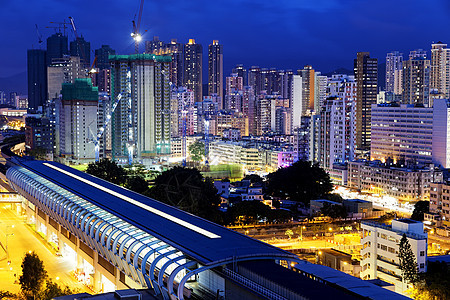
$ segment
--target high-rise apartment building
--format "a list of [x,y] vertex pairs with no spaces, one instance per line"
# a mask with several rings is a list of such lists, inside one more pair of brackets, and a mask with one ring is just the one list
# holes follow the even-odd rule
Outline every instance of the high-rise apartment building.
[[102,45],[101,48],[95,50],[96,61],[96,65],[99,70],[106,69],[110,69],[109,55],[114,55],[116,50],[112,49],[109,45]]
[[263,87],[261,77],[261,69],[257,66],[252,66],[248,71],[248,85],[253,87],[256,96],[258,96],[260,94],[263,89]]
[[55,133],[56,155],[62,162],[79,163],[93,162],[95,158],[95,145],[93,141],[98,130],[98,88],[92,86],[91,79],[75,79],[74,83],[64,83],[62,86],[61,98],[57,99],[56,108],[56,127]]
[[75,40],[70,42],[70,55],[72,56],[76,56],[80,57],[80,61],[82,65],[82,67],[86,69],[90,67],[91,61],[91,56],[90,54],[91,50],[90,42],[88,42],[81,36],[82,37],[77,37]]
[[165,55],[172,55],[172,60],[170,64],[170,82],[177,87],[181,87],[183,84],[184,61],[183,54],[183,44],[178,43],[176,39],[172,39],[170,43],[166,44],[166,48]]
[[290,105],[292,109],[292,115],[293,113],[292,121],[292,125],[294,129],[300,127],[301,123],[301,117],[306,115],[308,105],[307,100],[303,96],[303,80],[301,75],[293,75],[292,86],[292,91],[291,93],[292,97]]
[[390,158],[396,163],[403,161],[403,163],[424,164],[432,162],[432,146],[433,124],[433,109],[426,107],[416,107],[410,104],[385,103],[372,106],[372,131],[371,154],[371,160],[378,160],[385,162]]
[[386,92],[389,92],[395,95],[402,95],[402,81],[403,59],[403,54],[396,51],[392,51],[394,52],[387,53],[386,60]]
[[169,78],[163,74],[169,74],[171,58],[170,56],[158,56],[151,54],[137,54],[133,55],[113,55],[109,57],[112,65],[111,72],[112,100],[116,98],[121,91],[122,97],[115,111],[112,121],[112,154],[114,159],[132,160],[135,156],[141,163],[146,163],[149,158],[170,153],[170,89]]
[[320,149],[320,162],[322,167],[326,169],[332,168],[333,164],[344,163],[354,160],[355,146],[355,121],[356,103],[353,98],[347,97],[343,98],[334,96],[336,97],[329,97],[325,102],[320,114],[321,127],[320,132],[320,141],[319,145]]
[[37,110],[39,106],[43,106],[47,99],[47,54],[45,50],[35,49],[31,49],[27,51],[27,68],[28,90],[28,108],[33,110]]
[[199,102],[202,101],[202,44],[196,44],[194,39],[190,39],[188,43],[184,45],[184,75],[183,82],[186,87],[194,92],[195,102]]
[[305,102],[308,106],[307,109],[310,110],[314,110],[315,88],[315,70],[309,65],[308,65],[303,68],[304,69],[298,70],[298,75],[301,75],[303,83],[303,98]]
[[60,32],[54,34],[47,38],[47,57],[46,59],[47,65],[51,64],[53,59],[61,58],[65,55],[69,55],[68,42],[68,37]]
[[153,39],[153,40],[145,42],[145,52],[149,54],[161,54],[161,53],[165,47],[165,43],[162,41],[160,41],[158,36],[154,36]]
[[447,44],[439,42],[432,44],[431,55],[431,63],[430,86],[430,90],[441,97],[448,99],[450,95],[450,48],[447,48]]
[[65,55],[64,57],[57,59],[53,59],[52,63],[47,68],[48,97],[50,100],[58,97],[61,91],[63,83],[74,83],[76,78],[85,78],[86,74],[85,69],[82,67],[79,56],[71,56]]
[[213,40],[213,43],[209,45],[208,50],[208,95],[216,94],[223,99],[223,45],[220,45],[217,40]]
[[244,116],[248,118],[248,122],[249,132],[250,135],[256,135],[256,97],[252,86],[244,86],[243,92],[242,107],[242,112]]
[[247,86],[248,84],[248,75],[247,71],[242,64],[237,64],[235,68],[232,69],[232,73],[238,74],[238,76],[243,78],[243,82],[244,86]]
[[326,98],[326,94],[328,81],[328,77],[327,76],[323,76],[320,72],[315,72],[315,78],[314,83],[315,81],[314,96],[314,111],[318,112],[319,113],[325,102]]
[[378,60],[375,58],[371,58],[369,52],[358,52],[357,57],[354,61],[354,71],[357,88],[356,101],[356,148],[365,151],[370,150],[371,134],[371,105],[377,103],[377,94]]
[[403,88],[402,103],[407,104],[421,104],[427,106],[430,104],[430,67],[431,63],[426,57],[426,52],[420,49],[419,50],[411,51],[409,56],[409,60],[403,62],[403,82],[402,84]]

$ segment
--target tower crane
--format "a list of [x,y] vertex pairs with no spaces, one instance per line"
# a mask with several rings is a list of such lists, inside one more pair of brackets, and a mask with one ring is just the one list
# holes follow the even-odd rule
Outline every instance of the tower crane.
[[[91,130],[92,139],[88,142],[90,142],[94,143],[95,157],[95,161],[98,162],[100,158],[99,152],[100,148],[100,140],[103,135],[106,128],[109,124],[111,120],[113,114],[119,103],[123,97],[123,93],[122,92],[117,95],[117,96],[115,101],[109,114],[107,114],[105,121],[103,125],[98,131],[96,135],[94,135]],[[90,131],[90,126],[89,129]]]
[[[69,16],[70,23],[72,27],[73,32],[75,36],[76,41],[80,54],[81,57],[84,63],[84,64],[89,65],[90,61],[89,63],[86,59],[85,50],[83,46],[81,44],[75,24],[74,20],[73,18]],[[88,71],[89,73],[89,70]]]
[[139,31],[140,30],[140,26],[142,15],[144,0],[140,0],[140,4],[138,14],[138,18],[137,23],[135,22],[136,16],[136,14],[132,21],[133,29],[131,36],[134,40],[135,44],[135,53],[138,54],[139,52],[139,44],[142,40],[142,36]]
[[37,36],[38,38],[38,44],[40,49],[42,42],[43,44],[42,35],[39,30],[38,27],[38,26],[39,25],[35,24]]

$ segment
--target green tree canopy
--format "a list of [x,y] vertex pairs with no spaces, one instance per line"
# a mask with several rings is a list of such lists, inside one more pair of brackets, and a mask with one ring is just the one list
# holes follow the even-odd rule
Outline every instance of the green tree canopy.
[[256,174],[248,174],[250,175],[246,175],[243,179],[244,180],[250,180],[251,183],[263,183],[263,178],[260,176]]
[[122,185],[126,182],[127,174],[123,167],[118,166],[116,162],[108,159],[103,159],[97,162],[91,163],[87,167],[86,173],[97,177],[118,185]]
[[203,142],[199,141],[196,141],[190,145],[188,146],[190,154],[192,160],[196,162],[200,162],[203,158],[205,153],[205,145]]
[[252,224],[256,223],[260,221],[265,221],[268,217],[270,213],[271,208],[260,201],[256,200],[251,201],[243,201],[235,203],[234,205],[228,208],[227,214],[229,223],[234,224],[242,223],[245,224]]
[[286,168],[282,168],[273,173],[268,174],[267,178],[268,182],[268,194],[273,196],[282,197],[287,197],[291,200],[299,202],[307,203],[311,200],[318,199],[332,191],[333,187],[328,173],[317,164],[313,164],[310,162],[301,160],[296,162],[292,165]]
[[347,216],[347,211],[345,207],[343,205],[331,204],[327,202],[326,201],[323,205],[323,207],[321,209],[321,213],[325,216],[331,217],[333,219],[342,218],[346,218]]
[[74,294],[74,290],[73,292],[68,286],[65,286],[65,288],[61,288],[57,283],[55,283],[51,280],[47,280],[46,285],[41,294],[39,298],[43,300],[50,300],[61,296],[70,295]]
[[175,167],[160,174],[155,180],[154,185],[144,194],[155,199],[206,219],[217,222],[219,217],[218,205],[220,204],[220,197],[210,178],[204,178],[198,170],[181,167]]
[[435,299],[450,299],[450,268],[446,262],[441,261],[433,262],[429,261],[427,264],[427,272],[419,274],[422,280],[422,283],[419,287],[419,289],[423,289],[427,291]]
[[21,290],[28,299],[32,299],[35,295],[39,294],[42,290],[47,277],[47,273],[44,267],[43,261],[39,259],[38,255],[34,252],[30,253],[27,253],[23,259],[21,267],[22,267],[22,274],[19,278],[19,282],[21,286]]
[[126,180],[124,187],[135,192],[142,194],[146,191],[148,190],[148,184],[144,177],[136,175],[129,176]]
[[408,283],[415,284],[418,280],[418,270],[417,261],[415,256],[411,248],[411,246],[405,234],[404,233],[400,241],[399,250],[398,258],[399,256],[399,269],[401,270],[403,279]]
[[411,219],[419,221],[423,221],[424,219],[424,214],[429,212],[429,201],[419,201],[415,203],[413,212],[411,216]]

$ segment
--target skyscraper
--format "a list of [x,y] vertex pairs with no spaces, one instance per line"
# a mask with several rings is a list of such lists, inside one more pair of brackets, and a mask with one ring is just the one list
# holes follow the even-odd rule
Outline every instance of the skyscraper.
[[109,96],[111,93],[111,79],[110,70],[111,66],[109,60],[109,55],[114,55],[115,51],[108,45],[102,45],[101,48],[95,50],[96,61],[96,65],[99,70],[96,76],[96,82],[100,92],[106,92]]
[[47,99],[47,54],[45,50],[35,49],[31,49],[27,51],[27,62],[28,96],[28,108],[33,110],[37,110],[39,106],[43,106]]
[[70,55],[72,56],[76,56],[80,57],[80,61],[81,63],[83,68],[89,68],[91,63],[90,54],[90,42],[88,42],[81,36],[70,42]]
[[303,98],[305,102],[306,102],[308,106],[307,109],[312,110],[314,110],[315,80],[315,70],[310,65],[306,65],[303,69],[299,70],[298,71],[298,75],[301,75],[303,82]]
[[64,83],[62,86],[62,98],[57,100],[56,111],[56,129],[55,134],[56,150],[56,154],[61,160],[73,163],[88,162],[94,161],[95,157],[95,153],[93,140],[97,132],[98,112],[98,88],[92,86],[90,77],[83,79],[77,79],[72,83]]
[[95,56],[97,57],[96,61],[96,65],[99,70],[106,69],[110,69],[109,55],[114,55],[116,50],[112,49],[109,45],[102,45],[101,48],[95,50]]
[[370,150],[371,132],[371,105],[377,103],[377,85],[378,67],[376,58],[370,58],[370,52],[358,52],[357,57],[354,61],[354,71],[356,83],[357,84],[356,91],[356,148],[360,150]]
[[47,38],[47,65],[50,65],[52,63],[52,59],[58,58],[62,58],[64,55],[68,55],[69,54],[68,47],[68,38],[60,32],[54,34]]
[[116,98],[121,91],[122,97],[115,111],[112,121],[112,154],[114,159],[126,159],[131,160],[135,157],[144,164],[152,157],[170,153],[170,86],[168,77],[163,74],[169,74],[171,56],[158,56],[151,54],[137,54],[133,55],[114,55],[110,56],[112,67],[111,71],[112,99]]
[[411,51],[409,56],[409,60],[403,62],[403,82],[402,84],[403,88],[402,103],[409,104],[422,104],[427,106],[431,103],[429,102],[430,96],[430,69],[431,63],[426,57],[426,52],[420,49],[419,50]]
[[252,66],[248,71],[248,85],[251,86],[252,86],[256,96],[258,96],[261,92],[263,89],[263,87],[261,77],[261,69],[257,66]]
[[194,92],[195,102],[202,102],[202,44],[196,44],[194,39],[190,39],[188,43],[184,45],[184,75],[183,82],[186,87]]
[[244,86],[247,86],[248,84],[248,78],[247,71],[242,64],[237,64],[235,68],[232,69],[232,73],[234,73],[238,74],[238,76],[243,78],[243,82]]
[[155,54],[157,55],[161,54],[161,53],[165,47],[165,46],[164,42],[160,41],[158,36],[154,36],[153,39],[153,40],[145,42],[145,52],[149,54]]
[[179,44],[176,39],[172,39],[171,42],[165,45],[166,49],[165,55],[172,55],[172,60],[170,64],[170,82],[177,87],[181,87],[183,84],[183,73],[184,65],[183,50],[183,46],[180,42]]
[[431,90],[443,98],[447,98],[450,97],[449,93],[450,91],[450,48],[447,48],[447,44],[441,42],[437,42],[439,43],[432,44],[431,55],[431,63],[430,86],[430,90]]
[[213,40],[213,43],[209,45],[208,50],[208,95],[216,94],[223,99],[223,46],[219,44],[218,40]]
[[386,60],[386,92],[390,92],[396,95],[402,95],[402,86],[403,54],[396,51],[393,52],[387,53]]

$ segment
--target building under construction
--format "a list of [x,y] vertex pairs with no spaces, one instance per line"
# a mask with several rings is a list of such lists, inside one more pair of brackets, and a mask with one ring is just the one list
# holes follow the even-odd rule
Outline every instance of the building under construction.
[[132,55],[110,55],[109,59],[111,63],[111,99],[117,99],[120,93],[120,99],[112,115],[112,153],[113,159],[124,162],[128,160],[129,164],[134,160],[145,164],[148,159],[164,155],[170,154],[170,86],[169,77],[171,56],[161,56],[150,54],[136,54]]

